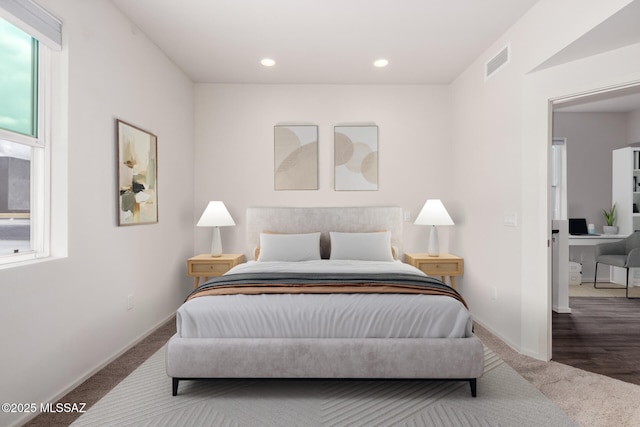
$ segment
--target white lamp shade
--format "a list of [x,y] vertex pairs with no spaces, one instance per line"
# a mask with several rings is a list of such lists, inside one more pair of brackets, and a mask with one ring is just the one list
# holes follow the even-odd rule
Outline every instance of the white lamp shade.
[[453,221],[442,203],[440,199],[428,199],[413,224],[420,225],[454,225]]
[[197,226],[202,227],[236,226],[235,223],[222,201],[210,201],[205,210],[198,221]]

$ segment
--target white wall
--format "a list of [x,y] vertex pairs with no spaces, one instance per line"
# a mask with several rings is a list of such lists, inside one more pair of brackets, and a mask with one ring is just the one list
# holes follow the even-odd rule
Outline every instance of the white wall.
[[[528,82],[535,74],[532,70],[628,3],[624,1],[598,2],[541,0],[453,83],[454,163],[454,192],[460,201],[462,214],[467,220],[463,226],[454,228],[454,241],[460,241],[461,253],[465,258],[465,296],[476,319],[523,353],[542,359],[550,357],[550,256],[549,245],[551,231],[548,208],[548,149],[551,137],[548,101],[555,93]],[[512,50],[509,64],[488,80],[484,80],[484,66],[487,61],[508,43]],[[564,75],[557,80],[552,78],[553,89],[568,87],[578,79]],[[512,212],[518,213],[518,227],[503,226],[504,215]],[[591,69],[580,70],[580,77],[587,80],[594,75]],[[611,73],[617,73],[614,67],[609,67]]]
[[603,209],[610,207],[612,198],[612,150],[627,146],[631,141],[627,140],[628,124],[628,113],[568,113],[556,112],[553,117],[553,136],[567,138],[567,195],[568,217],[585,217],[588,223],[593,223],[596,227],[596,232],[601,233],[604,223]]
[[[56,126],[56,162],[53,167],[56,179],[68,177],[68,183],[55,181],[54,204],[68,196],[68,206],[56,207],[57,214],[63,213],[63,221],[52,224],[57,234],[68,225],[68,257],[0,271],[0,333],[2,337],[0,397],[1,402],[51,402],[173,314],[192,284],[185,274],[185,259],[193,253],[193,85],[178,68],[106,0],[39,0],[41,4],[64,21],[64,51],[60,60],[68,71],[68,82],[62,81],[62,100],[56,100],[56,116],[68,118],[68,124]],[[158,140],[159,223],[153,225],[116,227],[117,204],[115,118],[119,118],[155,133]],[[24,422],[20,414],[0,413],[0,426]],[[126,299],[129,294],[134,294],[134,309],[126,311]]]
[[[398,205],[411,213],[413,221],[427,198],[441,198],[455,221],[459,220],[455,195],[449,189],[452,178],[450,133],[451,128],[448,87],[442,86],[291,85],[257,85],[197,84],[196,89],[196,111],[195,208],[194,225],[209,200],[223,200],[238,226],[221,229],[224,252],[248,253],[251,249],[246,245],[244,216],[247,206],[291,206]],[[374,124],[379,127],[379,191],[333,191],[333,125],[361,123]],[[319,126],[319,191],[274,191],[273,127],[277,124],[315,124]],[[426,251],[428,232],[427,227],[417,226],[405,221],[404,251]],[[199,228],[196,232],[195,248],[198,253],[210,251],[211,229]],[[441,227],[440,239],[443,250],[449,249],[448,227]]]

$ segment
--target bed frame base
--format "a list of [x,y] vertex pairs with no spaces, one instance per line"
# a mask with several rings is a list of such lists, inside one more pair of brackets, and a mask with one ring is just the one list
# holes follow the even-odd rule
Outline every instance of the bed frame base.
[[[172,377],[172,395],[177,397],[179,382],[183,380],[204,381],[227,380],[256,380],[256,378],[180,378]],[[448,378],[450,379],[408,379],[414,381],[424,380],[429,381],[468,381],[470,385],[471,396],[475,398],[477,395],[477,378],[463,379]],[[302,378],[295,379],[295,378],[278,379],[272,378],[265,378],[259,380],[267,380],[271,381],[276,380],[293,380],[297,381],[304,380],[337,380],[335,379],[307,378],[302,379]],[[349,378],[347,379],[336,379],[340,381],[367,380],[395,380],[390,378],[373,379],[371,378],[355,379]],[[406,378],[398,379],[399,380],[407,380]]]
[[173,380],[173,395],[177,395],[180,380],[205,379],[278,379],[282,380],[295,379],[349,380],[356,379],[434,380],[469,381],[472,395],[476,396],[477,380],[484,373],[484,346],[476,336],[464,338],[414,338],[308,339],[299,338],[287,339],[227,339],[183,338],[175,335],[168,341],[166,349],[166,372]]

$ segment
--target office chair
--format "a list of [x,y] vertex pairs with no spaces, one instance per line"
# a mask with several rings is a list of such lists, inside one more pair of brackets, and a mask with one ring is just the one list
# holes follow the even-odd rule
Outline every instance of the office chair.
[[595,246],[595,261],[594,288],[599,289],[615,289],[610,287],[597,287],[596,283],[597,273],[597,268],[599,263],[614,266],[621,267],[626,269],[626,298],[631,299],[636,299],[629,297],[629,268],[640,268],[640,232],[635,232],[621,241],[606,243],[602,243]]

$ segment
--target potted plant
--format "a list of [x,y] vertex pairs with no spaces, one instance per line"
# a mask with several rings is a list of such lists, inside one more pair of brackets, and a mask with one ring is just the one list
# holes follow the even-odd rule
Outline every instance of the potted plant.
[[609,210],[603,210],[604,215],[606,224],[603,229],[604,234],[618,234],[618,228],[615,224],[616,220],[616,206],[615,202]]

